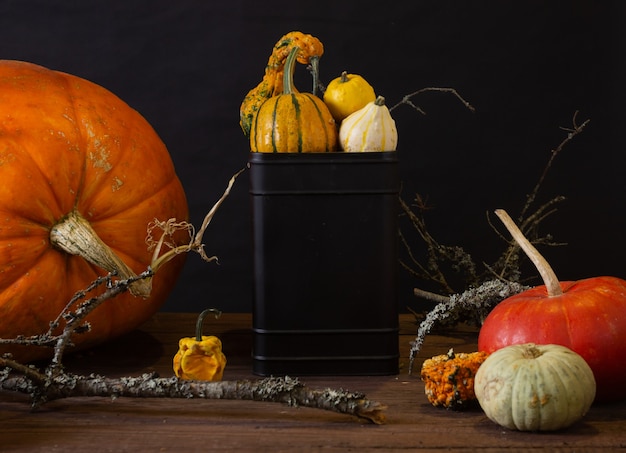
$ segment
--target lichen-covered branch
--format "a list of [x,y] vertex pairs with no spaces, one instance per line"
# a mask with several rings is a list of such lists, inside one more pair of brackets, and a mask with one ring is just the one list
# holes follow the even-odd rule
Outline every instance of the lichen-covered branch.
[[296,379],[288,377],[275,377],[256,380],[222,381],[202,381],[182,380],[175,377],[162,378],[154,374],[147,374],[137,377],[110,378],[99,376],[82,376],[62,373],[49,380],[44,387],[33,384],[30,376],[8,377],[0,380],[0,389],[24,392],[34,395],[33,400],[34,405],[57,399],[73,397],[95,397],[172,398],[188,398],[242,400],[270,402],[326,410],[355,416],[376,424],[384,424],[386,405],[366,399],[364,394],[342,390],[309,388]]
[[453,324],[459,322],[462,318],[466,321],[468,312],[476,317],[475,322],[481,323],[493,307],[506,298],[519,293],[529,288],[518,283],[512,282],[507,282],[497,279],[492,279],[475,288],[471,288],[459,294],[454,294],[437,304],[426,316],[419,326],[416,339],[411,343],[409,367],[409,374],[411,374],[415,358],[422,346],[426,336],[437,323]]
[[[56,358],[60,359],[66,347],[71,344],[70,337],[76,333],[80,334],[89,330],[89,323],[81,323],[87,315],[101,304],[123,292],[127,291],[134,282],[152,276],[152,272],[148,270],[141,274],[127,279],[113,280],[114,274],[109,274],[98,278],[91,283],[88,288],[75,293],[56,319],[50,322],[48,331],[37,335],[27,336],[21,336],[11,339],[0,339],[0,344],[15,344],[19,345],[53,347],[57,350]],[[89,293],[104,283],[106,290],[99,295],[91,298],[86,298]],[[62,323],[64,327],[62,333],[57,335],[53,333]]]

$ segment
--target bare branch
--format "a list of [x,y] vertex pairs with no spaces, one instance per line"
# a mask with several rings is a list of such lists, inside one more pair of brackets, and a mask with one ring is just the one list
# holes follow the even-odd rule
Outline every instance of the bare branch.
[[[487,222],[500,238],[507,243],[507,247],[494,264],[483,263],[485,274],[480,276],[483,282],[475,288],[470,282],[465,282],[470,289],[464,292],[440,297],[416,288],[414,292],[416,296],[438,303],[419,324],[417,338],[412,344],[410,355],[410,370],[417,354],[421,348],[425,337],[436,323],[448,324],[458,322],[460,316],[477,317],[480,323],[489,312],[498,302],[526,288],[519,283],[521,274],[520,267],[520,248],[516,242],[504,237],[492,223],[489,213],[487,213]],[[551,153],[550,157],[539,179],[526,199],[518,221],[520,228],[532,244],[561,245],[549,236],[539,236],[539,226],[549,216],[556,212],[556,205],[564,200],[564,196],[556,196],[540,206],[533,212],[529,213],[555,159],[570,142],[585,129],[589,119],[580,124],[577,120],[578,112],[574,112],[572,128],[562,128],[569,133]],[[441,248],[427,230],[424,220],[413,213],[405,203],[401,202],[402,207],[428,249],[435,247]],[[446,282],[446,276],[438,267],[438,273],[424,275],[437,283]],[[415,260],[408,246],[408,241],[403,237],[403,243],[409,251],[409,256]],[[426,266],[418,263],[415,267],[422,269]],[[463,259],[470,259],[462,255],[457,255]]]
[[571,129],[567,128],[560,128],[568,132],[567,136],[560,143],[556,148],[551,151],[550,157],[540,177],[532,191],[528,196],[517,222],[521,223],[524,219],[526,212],[534,202],[540,189],[541,188],[548,173],[551,168],[554,161],[568,143],[572,141],[576,136],[583,132],[584,128],[588,125],[590,121],[589,119],[585,120],[582,124],[578,125],[577,122],[578,111],[575,111],[572,120],[573,125]]
[[450,298],[449,296],[445,296],[435,293],[417,288],[414,288],[413,292],[416,297],[425,299],[433,302],[440,303],[445,303],[449,302]]
[[[8,357],[0,357],[0,368],[6,368],[14,371],[23,375],[23,377],[32,383],[36,385],[44,385],[46,381],[46,376],[40,372],[34,367],[22,364]],[[3,381],[0,379],[0,383]]]
[[475,112],[475,108],[458,93],[454,88],[442,87],[426,87],[413,92],[404,96],[401,101],[400,101],[388,110],[392,111],[401,105],[406,104],[410,106],[416,110],[424,115],[426,115],[425,111],[419,107],[414,104],[411,100],[412,98],[417,96],[426,92],[440,92],[453,94],[464,106],[472,112]]

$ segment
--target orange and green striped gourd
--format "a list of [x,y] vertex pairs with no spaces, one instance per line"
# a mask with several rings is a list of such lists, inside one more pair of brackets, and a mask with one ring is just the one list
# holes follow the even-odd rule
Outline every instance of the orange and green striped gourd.
[[293,83],[293,74],[298,48],[293,48],[286,61],[284,73],[284,89],[282,94],[271,97],[262,104],[254,118],[250,132],[250,148],[252,152],[281,153],[308,153],[337,151],[338,142],[338,133],[336,123],[328,108],[322,99],[311,93],[301,93],[296,90]]

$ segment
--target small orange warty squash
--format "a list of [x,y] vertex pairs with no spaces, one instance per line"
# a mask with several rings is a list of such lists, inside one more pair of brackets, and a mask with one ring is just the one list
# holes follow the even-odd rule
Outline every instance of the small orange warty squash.
[[[75,293],[106,272],[100,266],[63,250],[75,250],[70,236],[78,229],[97,234],[98,238],[78,246],[97,254],[99,245],[107,244],[114,253],[114,261],[125,262],[120,276],[143,272],[151,262],[152,257],[145,243],[148,224],[155,219],[164,220],[171,218],[186,220],[188,215],[186,198],[167,149],[154,130],[142,116],[106,89],[80,78],[24,62],[0,60],[0,338],[11,339],[19,335],[35,335],[45,332]],[[91,324],[91,331],[73,338],[78,349],[83,349],[130,331],[145,321],[157,311],[172,288],[184,261],[183,253],[161,269],[149,282],[142,281],[132,293],[124,293],[95,309],[86,319]],[[52,352],[47,348],[2,346],[0,353],[10,351],[17,360],[27,361],[48,357]]]
[[293,84],[293,74],[298,48],[293,48],[285,64],[283,93],[272,97],[263,103],[254,118],[250,135],[250,147],[252,152],[301,153],[329,152],[336,151],[338,144],[338,131],[335,121],[323,100],[312,93],[301,93],[296,90]]

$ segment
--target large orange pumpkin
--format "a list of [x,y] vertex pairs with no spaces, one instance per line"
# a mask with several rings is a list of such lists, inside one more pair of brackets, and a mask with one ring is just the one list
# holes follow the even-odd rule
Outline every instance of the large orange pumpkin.
[[[188,219],[186,198],[167,149],[154,130],[142,116],[106,89],[80,78],[24,62],[0,61],[0,339],[45,332],[73,295],[106,271],[81,257],[63,251],[65,246],[51,243],[51,232],[69,219],[81,222],[95,233],[135,273],[143,272],[151,262],[152,255],[145,242],[148,224],[155,219]],[[77,348],[85,348],[130,331],[145,321],[158,310],[173,287],[184,261],[184,253],[161,269],[148,284],[144,281],[133,294],[125,293],[103,304],[87,317],[92,331],[74,337]],[[26,361],[50,356],[50,349],[28,347],[0,348],[0,352],[11,351],[17,359]],[[96,249],[96,242],[87,249]]]

